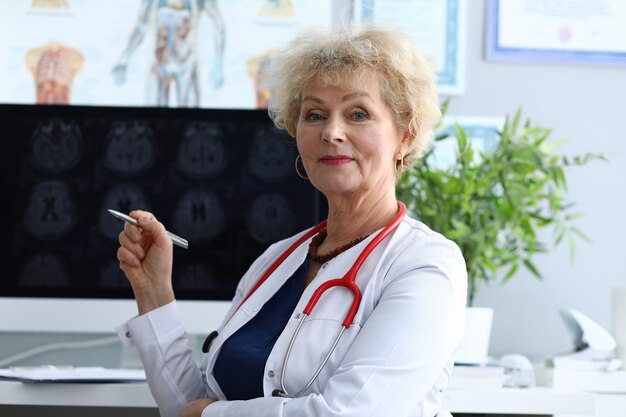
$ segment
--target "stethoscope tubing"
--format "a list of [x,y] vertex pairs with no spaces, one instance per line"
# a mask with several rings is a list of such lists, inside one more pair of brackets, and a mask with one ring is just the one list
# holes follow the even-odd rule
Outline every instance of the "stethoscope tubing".
[[[350,326],[356,315],[361,301],[361,293],[355,281],[358,271],[367,258],[380,242],[396,229],[402,221],[406,213],[406,206],[398,200],[398,213],[390,223],[368,243],[352,266],[343,277],[327,281],[321,284],[314,292],[302,313],[300,321],[292,336],[287,349],[283,363],[280,380],[281,388],[273,391],[272,396],[292,398],[299,396],[308,390],[317,378],[335,350],[341,337]],[[324,292],[338,285],[351,291],[353,298],[351,305],[342,324],[341,328],[331,346],[318,367],[306,385],[294,394],[290,394],[285,387],[285,375],[288,362],[292,352],[295,341],[306,319],[311,313]],[[231,314],[231,318],[235,313],[256,291],[272,274],[299,246],[326,227],[327,221],[325,220],[305,233],[279,256],[266,270],[259,280],[257,281],[243,300]],[[203,351],[208,352],[211,343],[218,334],[214,331],[204,342]]]
[[327,290],[336,286],[341,286],[346,288],[353,293],[353,301],[350,308],[347,313],[343,323],[344,327],[349,328],[355,316],[361,301],[361,292],[355,282],[357,274],[365,260],[378,245],[383,240],[392,232],[397,228],[406,213],[406,207],[402,202],[398,201],[398,213],[390,223],[377,235],[372,239],[361,253],[355,262],[345,275],[341,278],[330,280],[323,283],[316,289],[306,306],[303,312],[305,314],[310,315],[322,294]]
[[340,330],[327,353],[314,373],[305,386],[297,392],[293,394],[289,394],[285,387],[285,373],[292,349],[298,334],[308,315],[309,314],[303,314],[299,323],[291,339],[286,352],[281,371],[281,376],[280,381],[282,389],[273,391],[273,396],[288,398],[295,398],[306,392],[319,375],[331,356],[347,327],[342,325]]
[[286,258],[292,254],[300,245],[326,227],[327,221],[325,220],[311,229],[302,236],[281,254],[267,269],[261,277],[255,284],[240,304],[237,309],[241,307],[271,275],[283,262]]
[[[395,230],[403,219],[406,213],[406,207],[402,202],[398,201],[398,206],[399,212],[392,221],[377,235],[372,240],[361,253],[355,262],[346,274],[341,278],[328,281],[322,284],[316,289],[304,310],[300,321],[292,336],[288,346],[282,366],[280,382],[282,388],[273,392],[274,396],[293,398],[297,397],[304,393],[313,383],[319,375],[331,356],[344,332],[351,324],[355,317],[359,307],[361,299],[361,292],[355,282],[357,273],[366,259],[382,240]],[[298,335],[306,319],[311,313],[320,298],[325,291],[335,286],[341,286],[350,290],[353,294],[353,298],[351,306],[345,318],[340,331],[320,364],[306,385],[296,393],[290,394],[285,387],[285,378],[286,370],[293,346]]]

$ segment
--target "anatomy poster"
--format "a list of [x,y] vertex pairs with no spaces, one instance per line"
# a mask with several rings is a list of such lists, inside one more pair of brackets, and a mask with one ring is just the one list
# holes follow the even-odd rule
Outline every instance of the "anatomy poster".
[[298,32],[308,27],[339,28],[351,23],[373,22],[400,26],[430,48],[423,48],[436,65],[441,92],[445,94],[459,94],[463,89],[464,57],[463,39],[465,15],[465,0],[448,0],[441,2],[422,0],[384,2],[370,0],[24,0],[4,1],[0,20],[0,103],[124,106],[196,107],[237,109],[266,108],[268,101],[267,78],[278,50]]
[[342,0],[242,0],[236,1],[214,0],[35,0],[5,2],[0,18],[0,69],[5,76],[0,79],[0,103],[55,104],[235,108],[254,108],[267,106],[266,77],[277,49],[305,26],[330,27],[347,8]]

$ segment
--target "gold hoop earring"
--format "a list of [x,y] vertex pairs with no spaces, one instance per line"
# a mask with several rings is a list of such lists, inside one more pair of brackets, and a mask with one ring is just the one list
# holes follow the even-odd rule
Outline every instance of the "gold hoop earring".
[[396,175],[401,175],[403,169],[404,161],[404,156],[401,154],[403,153],[397,152],[399,153],[395,154],[399,156],[399,159],[397,156],[395,163]]
[[298,167],[298,162],[299,158],[301,161],[301,156],[299,153],[295,160],[295,168],[297,175],[301,178],[305,180],[306,180],[310,179],[308,177],[301,174]]

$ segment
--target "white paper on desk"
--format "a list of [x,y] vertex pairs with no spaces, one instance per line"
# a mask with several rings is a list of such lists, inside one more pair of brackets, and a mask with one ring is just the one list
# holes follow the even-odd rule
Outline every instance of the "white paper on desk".
[[457,389],[501,389],[506,378],[503,367],[496,366],[473,366],[455,365],[452,370],[448,385],[448,389],[452,390]]
[[0,379],[5,379],[31,383],[99,383],[122,382],[139,382],[147,380],[146,379],[144,370],[125,369],[114,369],[99,367],[70,367],[66,368],[44,367],[23,367],[25,368],[0,369]]

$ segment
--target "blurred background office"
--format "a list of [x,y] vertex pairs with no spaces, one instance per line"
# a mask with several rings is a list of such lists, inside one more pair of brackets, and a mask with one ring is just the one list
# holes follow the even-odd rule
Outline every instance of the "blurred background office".
[[[248,110],[250,128],[265,129],[259,116],[270,98],[264,88],[275,50],[291,33],[309,25],[339,27],[349,21],[395,21],[409,30],[413,24],[421,28],[416,33],[434,35],[422,42],[439,67],[442,99],[450,97],[448,116],[469,119],[499,120],[519,109],[535,123],[553,129],[552,139],[564,139],[561,154],[603,153],[609,159],[567,171],[569,198],[585,216],[575,221],[591,241],[578,241],[573,259],[566,244],[533,258],[544,279],[539,281],[522,268],[506,286],[495,283],[480,287],[473,304],[495,309],[489,354],[496,358],[515,351],[537,361],[572,350],[572,341],[558,310],[573,306],[609,331],[611,327],[611,288],[626,286],[626,266],[623,261],[626,224],[620,217],[626,203],[623,182],[626,177],[626,135],[620,125],[626,94],[626,47],[610,62],[557,59],[550,62],[536,57],[507,61],[486,58],[486,39],[493,16],[488,8],[499,2],[451,0],[436,5],[421,1],[204,1],[187,10],[184,3],[168,10],[147,1],[68,1],[12,2],[4,5],[0,21],[0,72],[0,103],[12,105],[58,104],[129,107],[129,111],[115,110],[103,121],[89,108],[72,114],[74,119],[84,114],[89,122],[79,121],[85,152],[126,140],[125,131],[140,139],[176,136],[191,141],[198,130],[209,136],[211,128],[198,122],[232,120],[225,130],[236,128]],[[15,282],[18,266],[2,272],[0,330],[0,360],[37,346],[107,336],[107,326],[121,322],[133,312],[132,300],[102,305],[104,323],[81,309],[96,303],[131,296],[129,289],[80,285],[70,296],[48,285],[55,275],[21,289],[6,283]],[[115,341],[104,341],[103,346],[71,350],[51,350],[20,361],[16,364],[138,365]],[[236,277],[227,282],[212,283],[188,294],[192,332],[207,335],[220,321],[216,316],[207,322],[206,314],[219,316],[232,290]],[[28,228],[15,216],[17,208],[27,207],[27,194],[1,214],[14,232],[3,239],[1,260],[9,263],[17,226]],[[61,129],[71,148],[75,127],[65,121],[57,126],[38,125],[32,117],[40,113],[47,121],[55,118],[55,107],[33,111],[27,136],[34,139],[36,130]],[[5,109],[1,149],[19,149],[7,144],[19,136],[21,126],[6,127],[16,119],[6,118],[16,109]],[[2,201],[12,200],[14,173],[2,168]],[[249,230],[249,243],[230,242],[240,250],[255,239],[259,247],[277,237]],[[311,224],[324,214],[313,193],[309,197]],[[187,270],[187,284],[194,290],[195,270],[212,277],[211,265]],[[56,180],[66,173],[44,166],[31,179],[47,171],[47,180]],[[130,176],[113,163],[102,168],[124,180]],[[159,153],[146,169],[158,169],[169,155]],[[111,239],[104,237],[92,253],[104,254]],[[36,271],[55,271],[54,262],[42,260]],[[249,166],[243,176],[269,172],[263,167]],[[176,232],[194,234],[194,226],[181,222]],[[105,230],[118,224],[107,218],[101,226]],[[166,60],[181,71],[167,74]],[[86,137],[101,126],[108,134]],[[291,151],[287,148],[269,150],[283,156]],[[212,196],[202,196],[206,208],[213,204]],[[194,172],[181,173],[193,185]],[[231,260],[252,259],[252,251]],[[215,301],[194,302],[194,294]],[[291,179],[285,179],[286,190],[295,189]],[[106,201],[103,180],[99,203]],[[273,148],[259,138],[255,146]],[[603,14],[617,3],[606,1]],[[176,211],[171,208],[171,223],[176,224]],[[5,154],[2,162],[21,157]],[[525,1],[526,7],[539,7],[533,1]],[[175,122],[165,126],[164,114]],[[285,233],[298,225],[283,225]],[[288,210],[276,218],[289,219]],[[129,117],[143,121],[129,125]],[[552,242],[548,231],[541,239]],[[26,244],[24,253],[35,250]],[[196,107],[186,112],[178,107]],[[116,257],[113,243],[110,258]],[[580,19],[573,11],[569,18]],[[59,115],[69,110],[59,107]],[[215,249],[207,244],[206,253]]]

